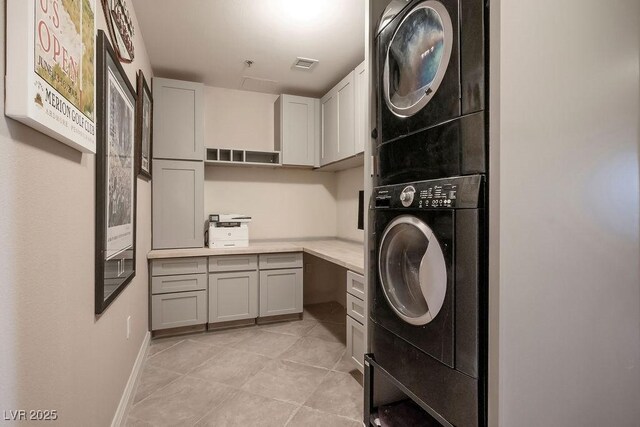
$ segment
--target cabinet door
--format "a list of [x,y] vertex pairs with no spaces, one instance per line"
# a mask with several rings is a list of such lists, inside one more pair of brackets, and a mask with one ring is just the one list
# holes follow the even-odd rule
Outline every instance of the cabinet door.
[[246,319],[250,319],[258,317],[258,271],[246,271],[244,272],[215,273],[209,274],[209,323],[223,322]]
[[368,133],[368,129],[366,121],[366,112],[369,107],[368,104],[368,75],[364,60],[355,70],[354,76],[355,82],[355,143],[355,154],[364,152],[366,142]]
[[362,373],[364,370],[365,336],[365,330],[363,325],[349,316],[346,317],[347,335],[347,354]]
[[316,143],[316,119],[318,99],[287,95],[282,95],[280,101],[280,106],[281,110],[280,117],[280,147],[282,154],[282,165],[291,165],[314,166],[315,161]]
[[337,160],[338,152],[338,99],[337,92],[333,90],[321,99],[321,129],[322,127],[321,139],[320,165],[324,165]]
[[204,160],[204,84],[167,79],[153,78],[154,115],[153,138],[153,158],[187,160]]
[[338,139],[337,156],[336,160],[340,160],[355,155],[355,105],[354,72],[352,71],[349,75],[342,80],[337,86],[338,108]]
[[299,313],[303,311],[303,268],[297,268],[295,269],[289,269],[260,271],[260,317]]
[[155,295],[151,296],[152,304],[152,330],[157,330],[197,325],[206,323],[206,291],[198,291],[194,292],[185,292]]
[[204,176],[204,163],[192,161],[156,160],[152,163],[153,173],[153,179],[152,183],[153,193],[152,201],[153,209],[153,249],[203,247],[204,238],[204,222],[203,218],[204,206],[203,194]]

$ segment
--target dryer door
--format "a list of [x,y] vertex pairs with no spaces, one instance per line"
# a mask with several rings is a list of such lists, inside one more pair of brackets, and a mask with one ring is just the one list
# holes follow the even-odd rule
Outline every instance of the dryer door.
[[385,297],[396,315],[406,322],[416,326],[428,324],[437,316],[443,305],[447,288],[447,276],[446,263],[440,244],[430,228],[422,221],[410,215],[396,217],[386,228],[381,239],[378,264],[380,280]]
[[454,35],[451,17],[441,2],[433,0],[429,0],[419,4],[405,16],[395,32],[387,50],[384,63],[383,78],[384,99],[389,109],[398,117],[411,117],[426,106],[440,86],[451,57]]

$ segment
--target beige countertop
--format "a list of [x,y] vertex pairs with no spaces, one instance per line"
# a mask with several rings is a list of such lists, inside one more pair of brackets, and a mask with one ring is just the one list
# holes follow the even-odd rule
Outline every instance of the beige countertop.
[[147,259],[160,259],[205,256],[273,253],[294,252],[305,252],[346,268],[360,274],[364,274],[364,244],[356,242],[338,239],[314,239],[298,241],[263,241],[251,242],[248,247],[238,248],[211,249],[207,248],[173,249],[153,250],[148,253]]

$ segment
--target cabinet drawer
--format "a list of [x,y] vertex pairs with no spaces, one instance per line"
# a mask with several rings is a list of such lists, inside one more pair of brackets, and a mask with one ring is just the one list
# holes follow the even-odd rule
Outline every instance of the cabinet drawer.
[[259,267],[261,270],[294,268],[303,268],[303,254],[299,252],[296,253],[287,253],[265,254],[259,255]]
[[350,294],[347,294],[347,314],[359,322],[363,324],[365,323],[366,310],[364,302],[358,298],[357,298]]
[[184,274],[189,274],[206,273],[206,257],[198,257],[196,258],[179,258],[161,259],[153,260],[151,266],[151,276],[157,276],[175,275]]
[[362,373],[364,371],[365,338],[365,330],[363,325],[349,316],[346,317],[347,335],[347,348],[346,353]]
[[258,317],[258,294],[259,290],[258,275],[258,271],[245,271],[238,272],[213,273],[209,275],[209,323],[223,322],[255,318]]
[[184,292],[172,294],[152,295],[152,330],[157,330],[204,324],[206,323],[207,317],[206,291],[197,291],[193,292]]
[[152,294],[159,294],[180,292],[189,291],[206,290],[207,284],[207,276],[206,272],[201,274],[176,275],[170,276],[162,276],[152,277]]
[[233,256],[213,256],[209,258],[209,271],[212,272],[237,271],[242,271],[257,270],[257,266],[258,264],[256,255],[235,255]]
[[364,301],[365,299],[365,284],[364,277],[352,271],[347,271],[347,292],[352,295]]

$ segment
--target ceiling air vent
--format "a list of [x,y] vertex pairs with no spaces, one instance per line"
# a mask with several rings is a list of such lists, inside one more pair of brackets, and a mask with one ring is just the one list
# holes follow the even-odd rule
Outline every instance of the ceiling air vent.
[[303,70],[310,70],[314,68],[319,61],[318,60],[306,58],[298,57],[294,63],[292,67]]

